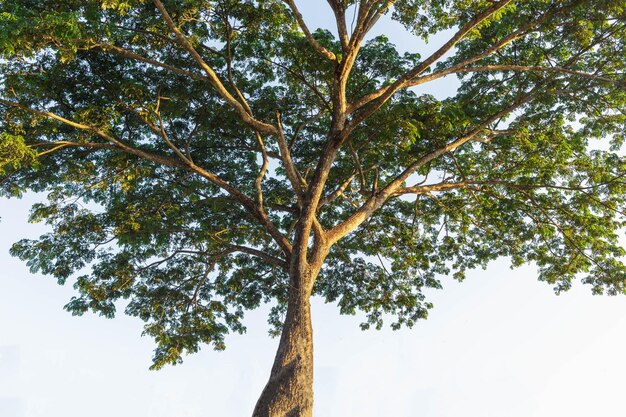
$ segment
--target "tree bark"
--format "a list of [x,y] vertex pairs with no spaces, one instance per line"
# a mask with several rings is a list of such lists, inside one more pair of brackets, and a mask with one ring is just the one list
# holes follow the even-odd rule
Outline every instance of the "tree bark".
[[[289,296],[288,307],[279,345],[269,380],[257,402],[252,417],[312,417],[313,395],[313,339],[310,310],[310,295],[306,285],[291,286]],[[301,279],[292,279],[291,282],[302,283],[308,281]]]

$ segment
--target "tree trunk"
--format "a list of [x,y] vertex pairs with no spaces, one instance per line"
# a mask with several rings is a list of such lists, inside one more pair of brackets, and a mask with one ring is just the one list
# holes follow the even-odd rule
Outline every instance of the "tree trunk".
[[[278,349],[269,379],[257,403],[253,413],[253,417],[312,417],[313,395],[313,350],[312,329],[310,311],[310,294],[304,289],[307,285],[299,285],[290,289],[287,312]],[[297,282],[302,283],[303,280],[291,280]]]

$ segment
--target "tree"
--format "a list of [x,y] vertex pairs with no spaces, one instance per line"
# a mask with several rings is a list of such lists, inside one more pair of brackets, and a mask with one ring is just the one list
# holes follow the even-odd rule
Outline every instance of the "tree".
[[[90,310],[113,318],[118,300],[127,299],[125,312],[145,321],[145,333],[155,338],[154,368],[181,362],[181,356],[206,344],[223,350],[226,333],[246,331],[241,321],[245,311],[272,302],[271,333],[282,336],[270,376],[253,416],[312,416],[313,351],[309,301],[312,294],[337,303],[342,314],[366,313],[365,329],[391,319],[391,327],[412,326],[432,308],[423,295],[424,288],[438,288],[441,274],[463,279],[465,271],[508,256],[514,267],[531,261],[539,267],[539,278],[564,292],[578,277],[596,293],[623,293],[626,271],[617,234],[625,222],[626,164],[620,153],[626,125],[626,7],[622,0],[583,1],[579,0],[369,0],[327,1],[336,19],[336,33],[309,29],[294,0],[132,0],[68,1],[6,0],[0,6],[1,96],[0,193],[11,198],[29,190],[48,193],[48,202],[34,205],[30,220],[48,222],[52,231],[36,240],[16,242],[11,253],[25,260],[32,270],[51,275],[61,284],[73,276],[78,294],[65,307],[77,316]],[[369,31],[387,13],[422,39],[448,29],[453,35],[431,55],[400,54],[385,36],[368,38]],[[440,100],[411,88],[455,74],[462,82],[456,96]]]

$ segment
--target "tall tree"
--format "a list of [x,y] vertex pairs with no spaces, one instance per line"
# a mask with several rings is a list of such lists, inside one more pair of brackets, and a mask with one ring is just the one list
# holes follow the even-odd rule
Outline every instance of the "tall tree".
[[[411,326],[429,312],[423,288],[440,288],[438,277],[450,274],[462,280],[466,270],[508,256],[514,267],[530,261],[539,267],[539,278],[563,292],[579,277],[597,293],[624,293],[626,274],[618,233],[625,221],[626,163],[620,152],[626,125],[626,5],[623,0],[326,0],[336,19],[336,33],[308,27],[294,0],[4,0],[0,5],[0,192],[10,198],[28,190],[48,193],[48,201],[32,207],[31,221],[46,221],[53,230],[37,239],[17,242],[11,252],[27,262],[32,271],[52,275],[61,283],[74,276],[77,294],[65,308],[76,315],[90,310],[112,318],[118,299],[127,299],[126,313],[141,318],[156,343],[153,368],[181,361],[181,355],[207,344],[223,350],[228,331],[243,332],[242,316],[262,303],[273,303],[269,320],[273,333],[282,335],[270,377],[253,413],[254,417],[312,415],[313,350],[309,300],[312,294],[337,303],[341,313],[365,312],[367,319],[361,327]],[[446,32],[450,39],[430,55],[400,54],[385,36],[367,37],[378,20],[387,13],[419,38]],[[447,76],[458,76],[462,83],[455,96],[441,100],[413,88]]]

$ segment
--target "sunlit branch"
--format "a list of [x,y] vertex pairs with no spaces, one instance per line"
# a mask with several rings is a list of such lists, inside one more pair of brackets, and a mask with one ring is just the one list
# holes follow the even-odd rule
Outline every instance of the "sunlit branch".
[[338,60],[334,53],[329,50],[320,44],[313,36],[305,22],[302,15],[295,4],[294,0],[281,0],[288,5],[295,17],[298,24],[300,28],[303,32],[307,40],[312,47],[321,55],[332,61]]
[[414,86],[430,81],[455,73],[491,72],[500,72],[504,71],[519,72],[558,73],[573,75],[581,78],[609,83],[617,85],[624,85],[626,81],[622,80],[613,79],[605,76],[578,71],[562,67],[529,66],[515,65],[486,65],[484,66],[461,68],[453,68],[441,71],[418,78],[410,84]]
[[[311,254],[308,260],[308,263],[316,274],[320,271],[324,261],[330,249],[330,245],[328,245],[327,233],[324,229],[315,215],[313,215],[312,227],[314,235],[314,242]],[[309,284],[308,291],[311,291],[315,282],[313,279]]]
[[[420,64],[416,68],[399,79],[393,84],[383,87],[352,102],[348,107],[348,112],[351,113],[361,108],[371,102],[376,101],[370,109],[360,115],[359,121],[362,121],[380,107],[396,90],[391,91],[395,86],[399,89],[418,85],[440,77],[431,74],[421,77],[418,75],[428,68]],[[513,42],[526,36],[530,33],[538,26],[550,18],[567,12],[571,6],[558,9],[549,9],[537,18],[524,25],[498,41],[482,52],[470,58],[464,60],[454,65],[445,71],[463,68],[487,57],[502,49]],[[433,60],[429,65],[437,61]],[[415,71],[419,68],[420,69],[416,74]],[[403,85],[397,85],[400,81]]]
[[377,91],[366,96],[349,105],[348,112],[350,113],[370,102],[376,99],[376,103],[369,109],[358,116],[354,119],[357,119],[350,124],[356,125],[366,118],[375,111],[398,90],[406,87],[408,82],[422,73],[447,53],[461,40],[471,31],[509,4],[513,0],[502,0],[496,2],[490,7],[475,17],[459,29],[445,44],[423,61],[410,70],[392,84],[382,88]]
[[334,15],[338,32],[340,42],[344,53],[349,50],[349,36],[345,20],[345,14],[346,8],[344,4],[344,0],[327,0],[328,4],[330,5]]
[[555,189],[576,192],[582,192],[600,187],[605,186],[610,182],[585,186],[567,186],[555,184],[525,184],[499,180],[486,180],[482,181],[468,180],[457,182],[444,182],[440,183],[399,188],[392,196],[398,196],[406,194],[423,194],[435,191],[445,191],[453,189],[458,189],[469,188],[477,190],[485,186],[501,186],[521,190],[548,189]]
[[244,194],[239,190],[223,179],[215,174],[196,165],[192,161],[186,162],[177,159],[155,154],[129,145],[117,139],[101,129],[72,121],[51,112],[36,110],[18,103],[17,103],[0,98],[0,103],[14,108],[18,108],[33,114],[50,118],[77,129],[87,131],[108,141],[117,149],[126,153],[163,165],[194,172],[225,191],[245,208],[260,222],[265,229],[287,255],[291,253],[291,245],[288,241],[270,220],[266,214],[258,209],[256,202]]
[[407,179],[421,167],[427,164],[433,160],[459,147],[465,143],[471,140],[480,134],[493,123],[506,116],[532,99],[534,91],[518,99],[512,104],[488,118],[470,132],[465,135],[430,153],[417,160],[406,168],[397,176],[377,192],[374,193],[364,204],[345,220],[328,231],[329,241],[333,243],[337,241],[349,233],[361,224],[373,213],[383,205],[402,185]]
[[262,138],[260,133],[256,132],[255,136],[258,144],[261,151],[262,157],[262,164],[258,174],[255,180],[255,187],[257,195],[257,201],[259,206],[259,210],[263,210],[263,199],[262,182],[264,178],[268,168],[269,162],[268,155]]
[[100,49],[105,52],[134,60],[152,65],[152,66],[162,68],[177,74],[186,76],[195,80],[201,81],[210,82],[209,78],[200,74],[190,71],[184,70],[174,66],[146,57],[136,53],[114,45],[106,44],[99,44],[93,47],[95,49]]
[[260,132],[273,135],[277,135],[277,127],[257,120],[248,113],[245,108],[225,87],[215,72],[200,55],[191,43],[176,25],[160,0],[152,0],[161,13],[164,20],[171,31],[176,37],[180,45],[187,50],[194,60],[205,72],[211,85],[216,89],[218,93],[239,115],[242,121]]
[[52,148],[41,152],[37,153],[37,158],[45,155],[50,154],[62,149],[70,147],[77,148],[100,149],[118,149],[114,146],[109,144],[102,143],[86,142],[57,141],[56,141],[54,142],[41,142],[33,144],[27,145],[31,148],[49,147]]
[[356,173],[351,175],[331,193],[320,200],[318,207],[319,210],[324,206],[336,200],[339,196],[343,194],[346,189],[350,184],[356,176]]
[[280,114],[278,112],[277,117],[278,131],[277,140],[280,152],[281,159],[285,168],[289,180],[298,200],[298,204],[301,208],[303,204],[304,192],[302,187],[304,182],[299,174],[291,157],[291,153],[285,138],[280,118]]
[[365,17],[364,28],[365,33],[369,32],[379,19],[383,15],[393,6],[396,0],[383,0],[383,4],[372,12],[374,5],[380,1],[377,0],[368,2],[369,12],[367,16]]
[[[190,155],[186,156],[171,142],[164,128],[163,122],[159,113],[155,112],[160,122],[159,128],[131,109],[153,132],[164,139],[169,148],[173,150],[178,157],[182,159],[184,163],[192,166],[195,171],[196,167]],[[255,136],[259,145],[263,160],[260,171],[255,181],[255,189],[257,193],[257,199],[259,215],[267,217],[262,208],[263,202],[263,198],[261,184],[267,170],[268,164],[268,156],[262,138],[257,130]],[[129,57],[163,67],[185,75],[197,75],[192,73],[172,67],[165,65],[118,48],[114,46],[114,50]],[[229,53],[228,62],[229,72],[229,82],[238,95],[247,113],[252,115],[252,112],[241,92],[236,86],[232,77],[232,70],[230,64],[230,50]],[[208,81],[208,78],[202,76],[193,77],[194,78]]]

